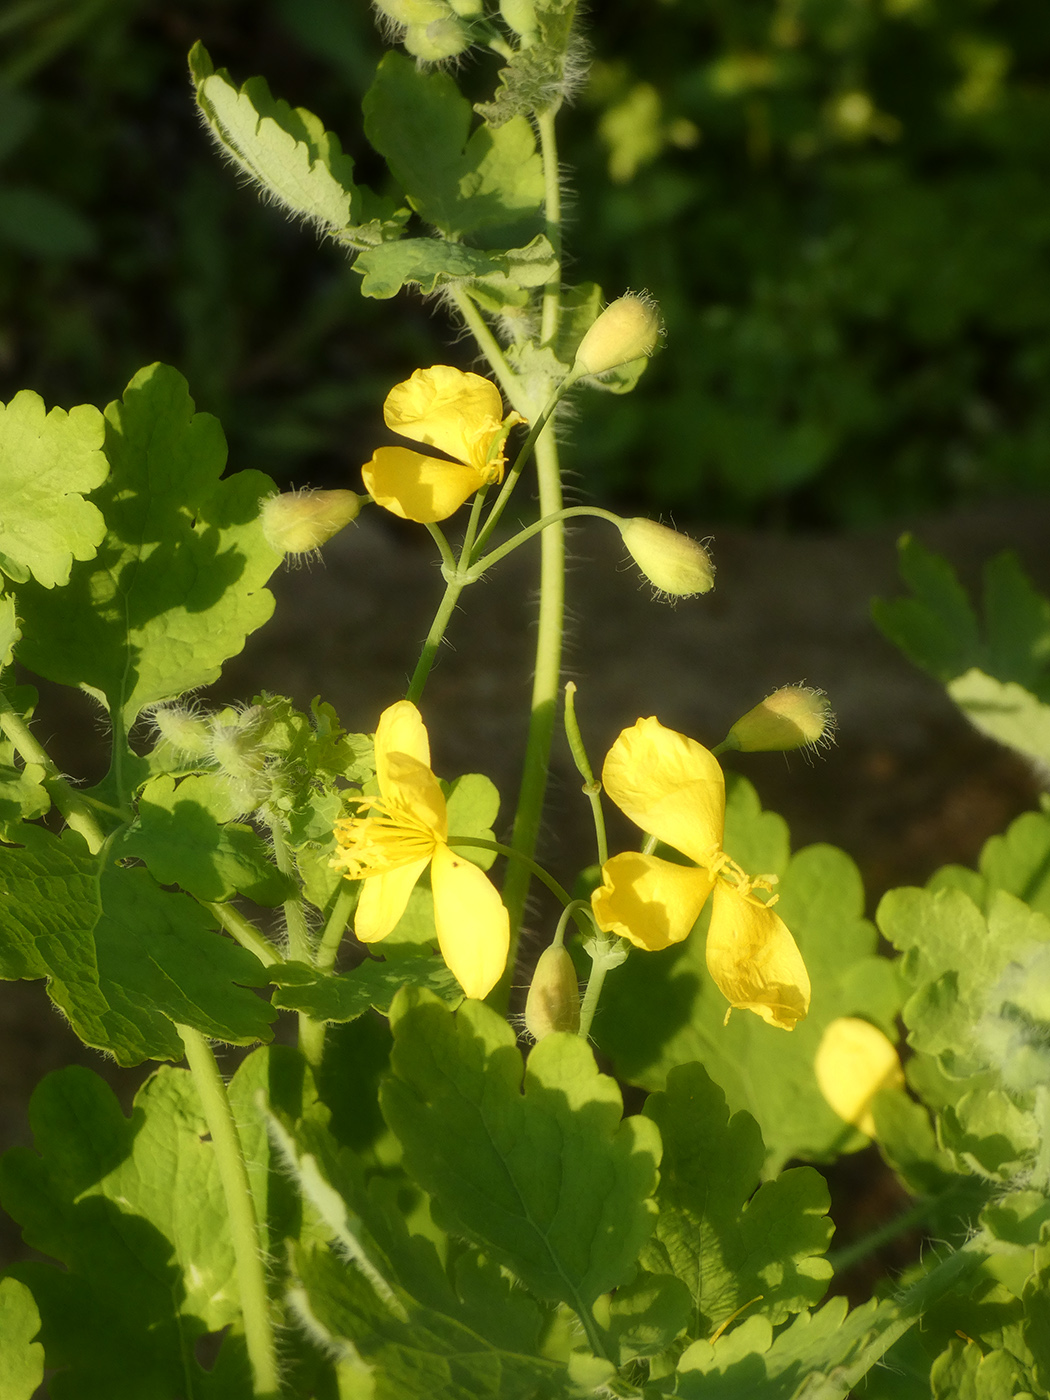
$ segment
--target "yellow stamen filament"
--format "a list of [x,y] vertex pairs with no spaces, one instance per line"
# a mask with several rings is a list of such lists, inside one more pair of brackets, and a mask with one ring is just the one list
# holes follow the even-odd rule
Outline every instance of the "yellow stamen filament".
[[339,820],[335,825],[335,835],[340,848],[332,858],[333,867],[343,869],[351,879],[369,878],[432,856],[437,842],[436,833],[413,812],[386,802],[380,798],[360,798],[357,815]]

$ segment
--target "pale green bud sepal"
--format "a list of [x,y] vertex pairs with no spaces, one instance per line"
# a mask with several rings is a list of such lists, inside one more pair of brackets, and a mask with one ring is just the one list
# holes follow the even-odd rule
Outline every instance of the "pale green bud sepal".
[[780,688],[735,722],[721,747],[742,752],[787,751],[831,742],[835,724],[829,701],[822,691],[800,685]]
[[573,368],[574,377],[599,375],[651,355],[659,340],[662,328],[658,304],[646,294],[628,293],[614,301],[600,314],[583,337],[577,350]]
[[696,541],[666,526],[645,518],[621,520],[619,526],[624,543],[635,562],[652,585],[661,592],[676,598],[706,593],[714,587],[714,567],[706,549]]
[[578,1033],[580,1024],[580,1003],[576,969],[568,952],[562,945],[550,945],[541,955],[537,963],[527,999],[524,1017],[526,1028],[532,1037],[537,1041],[554,1032]]
[[408,53],[423,62],[438,63],[458,56],[467,50],[471,43],[470,29],[452,14],[424,25],[409,25],[403,37],[403,43]]
[[263,503],[261,517],[264,536],[272,548],[285,555],[302,555],[315,551],[356,518],[365,498],[349,490],[300,490],[271,497]]

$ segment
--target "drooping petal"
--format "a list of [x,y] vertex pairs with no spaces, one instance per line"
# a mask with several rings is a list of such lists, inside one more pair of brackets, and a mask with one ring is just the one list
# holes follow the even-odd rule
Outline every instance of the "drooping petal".
[[716,758],[700,744],[664,726],[652,716],[621,732],[609,751],[603,767],[602,784],[610,797],[638,827],[702,865],[718,852],[722,842],[725,806],[724,774]]
[[392,932],[404,912],[413,888],[429,862],[430,855],[384,873],[368,877],[363,882],[355,917],[354,931],[359,940],[365,943],[378,942]]
[[392,389],[385,402],[384,415],[387,427],[412,439],[437,448],[460,461],[480,469],[484,467],[492,437],[500,428],[503,418],[503,404],[499,390],[490,380],[448,366],[439,365],[416,371],[410,379]]
[[592,906],[599,928],[627,938],[637,946],[652,951],[657,951],[686,938],[694,925],[712,888],[714,877],[703,867],[686,867],[639,853],[624,853],[611,858],[603,867],[603,883],[592,895]]
[[478,469],[424,455],[402,447],[381,447],[376,450],[371,460],[362,467],[362,476],[366,489],[377,504],[402,518],[425,524],[441,521],[455,513],[468,497],[485,482]]
[[876,1134],[871,1105],[876,1093],[884,1087],[903,1086],[904,1078],[896,1049],[883,1032],[864,1019],[842,1016],[831,1022],[825,1030],[815,1058],[814,1069],[821,1093],[837,1115],[871,1138]]
[[746,896],[723,878],[716,882],[706,949],[707,967],[714,981],[733,1008],[753,1011],[768,1023],[790,1031],[807,1014],[810,1000],[810,983],[803,959],[789,930],[775,911],[753,896]]
[[494,886],[478,867],[443,844],[436,846],[431,871],[436,931],[442,956],[468,997],[482,999],[493,989],[504,971],[509,948],[509,916]]

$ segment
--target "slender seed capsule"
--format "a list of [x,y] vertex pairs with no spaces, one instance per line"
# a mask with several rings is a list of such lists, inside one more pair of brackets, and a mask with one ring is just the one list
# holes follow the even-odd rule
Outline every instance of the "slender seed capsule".
[[727,748],[744,752],[771,751],[787,751],[831,742],[835,721],[826,695],[818,689],[798,685],[780,688],[735,722],[724,742]]
[[552,945],[545,949],[538,960],[526,1002],[525,1023],[527,1030],[537,1041],[554,1032],[561,1031],[577,1034],[580,1024],[580,1003],[576,969],[568,952],[562,945]]
[[349,490],[300,490],[269,497],[263,504],[261,514],[263,532],[269,544],[282,554],[299,555],[312,553],[356,518],[365,498]]
[[598,317],[583,337],[576,354],[574,368],[578,375],[598,375],[641,358],[650,356],[658,343],[661,331],[661,319],[657,303],[646,294],[628,293],[612,302]]
[[714,567],[706,548],[687,536],[647,518],[634,518],[621,521],[619,526],[624,543],[638,567],[655,588],[673,597],[686,597],[709,592],[714,585]]

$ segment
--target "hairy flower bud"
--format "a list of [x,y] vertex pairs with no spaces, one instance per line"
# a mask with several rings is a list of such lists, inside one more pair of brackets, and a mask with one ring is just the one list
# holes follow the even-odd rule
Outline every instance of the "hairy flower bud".
[[1009,963],[988,993],[986,1012],[976,1027],[976,1038],[989,1064],[997,1070],[1007,1088],[1016,1093],[1028,1093],[1050,1081],[1050,945],[1038,944],[1018,954],[1018,958]]
[[658,342],[661,331],[661,319],[657,303],[647,295],[628,293],[614,301],[601,313],[583,337],[576,354],[574,368],[578,375],[598,375],[652,354]]
[[375,0],[376,8],[384,15],[398,24],[408,26],[424,26],[448,16],[449,10],[448,0]]
[[820,1092],[837,1115],[870,1137],[876,1134],[871,1106],[875,1096],[880,1089],[903,1086],[904,1079],[896,1049],[883,1033],[867,1021],[851,1017],[843,1017],[832,1021],[825,1030],[815,1058],[814,1068]]
[[271,547],[283,554],[299,555],[315,551],[358,516],[364,498],[349,490],[307,490],[283,493],[269,498],[262,504],[261,517],[264,535]]
[[554,1032],[563,1031],[575,1034],[580,1030],[580,1004],[576,969],[568,952],[562,945],[552,945],[545,949],[538,960],[528,995],[525,1010],[525,1026],[536,1041]]
[[411,25],[406,29],[403,40],[406,50],[415,57],[425,62],[439,62],[459,56],[470,47],[471,39],[469,27],[452,14],[424,25]]
[[534,0],[500,0],[500,13],[504,21],[514,32],[523,37],[532,33],[537,29],[537,22]]
[[619,526],[624,543],[638,567],[655,588],[673,597],[686,597],[709,592],[714,585],[714,567],[706,549],[686,535],[646,518],[634,518],[621,521]]
[[797,685],[780,688],[736,721],[724,742],[727,748],[744,752],[792,750],[829,742],[834,728],[834,718],[827,697],[818,689]]
[[204,757],[210,751],[210,733],[208,724],[187,709],[176,706],[163,706],[152,710],[151,718],[161,742],[168,744],[179,753],[194,758]]

